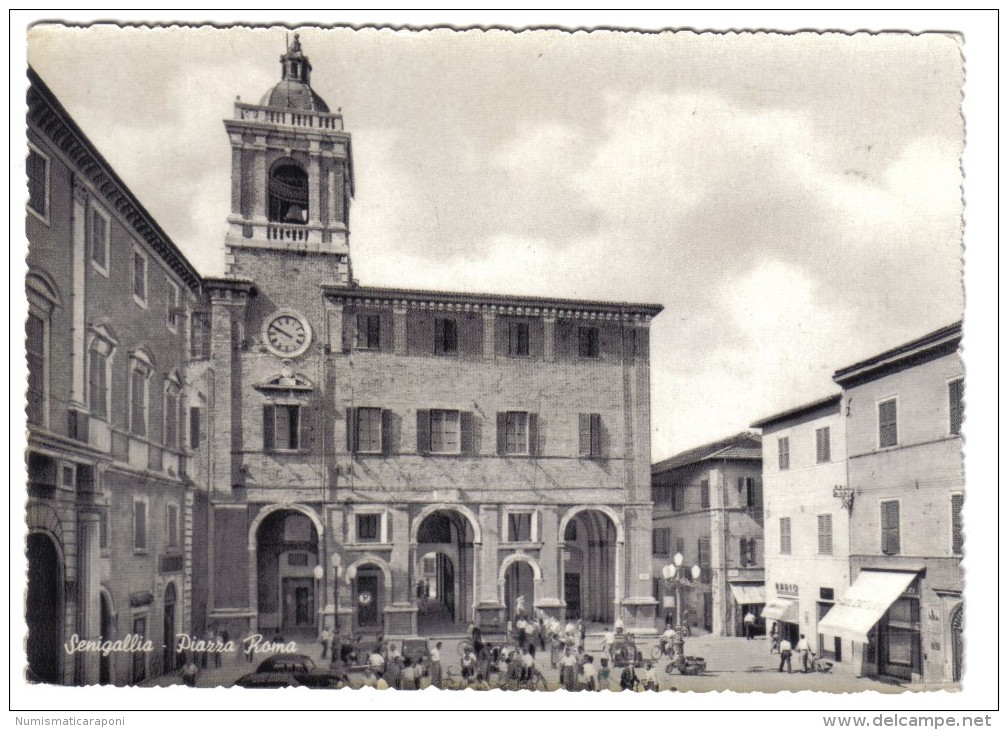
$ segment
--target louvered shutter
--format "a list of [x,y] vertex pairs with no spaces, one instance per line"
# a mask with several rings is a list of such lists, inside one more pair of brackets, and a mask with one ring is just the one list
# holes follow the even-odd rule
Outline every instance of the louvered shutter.
[[393,453],[392,412],[384,408],[381,412],[381,450],[382,454],[387,455]]
[[597,458],[602,456],[602,432],[601,415],[597,413],[592,413],[590,417],[591,451],[591,456]]
[[297,444],[291,448],[305,449],[309,449],[314,445],[315,428],[314,409],[309,404],[296,409],[297,414],[295,417],[297,423],[295,432],[297,435]]
[[498,412],[496,420],[497,422],[497,449],[498,455],[503,456],[506,454],[506,434],[507,416],[506,412]]
[[346,441],[347,451],[350,453],[357,453],[358,449],[357,409],[347,407],[346,410],[346,433],[347,437]]
[[460,452],[465,455],[474,455],[477,451],[475,441],[473,413],[468,411],[461,411],[459,415],[460,423]]
[[955,494],[951,496],[952,504],[952,553],[961,555],[963,546],[962,523],[962,518],[963,494]]
[[591,457],[591,414],[580,413],[579,416],[579,455],[583,457]]
[[275,429],[274,406],[266,404],[263,408],[263,438],[264,450],[275,450]]
[[540,453],[540,420],[537,413],[528,413],[528,432],[529,456],[538,456]]
[[430,453],[431,447],[430,424],[430,410],[426,409],[417,409],[416,413],[417,439],[417,453],[422,454],[426,454]]
[[434,352],[437,354],[443,354],[445,351],[445,338],[446,320],[438,318],[434,319]]
[[740,563],[741,567],[746,567],[748,563],[748,542],[746,538],[741,538],[739,546]]

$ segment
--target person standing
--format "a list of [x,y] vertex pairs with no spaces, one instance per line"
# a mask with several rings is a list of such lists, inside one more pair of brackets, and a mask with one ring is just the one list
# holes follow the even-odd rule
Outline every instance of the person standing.
[[585,686],[588,691],[600,691],[598,680],[597,670],[594,665],[593,656],[587,655],[582,670]]
[[634,668],[632,664],[628,664],[622,671],[620,678],[620,689],[623,690],[635,691],[639,680],[636,676]]
[[785,636],[780,643],[780,659],[779,672],[783,672],[784,665],[786,664],[788,668],[788,673],[792,673],[791,654],[792,656],[792,646],[789,640]]
[[198,673],[198,668],[193,655],[190,655],[181,672],[181,677],[184,684],[189,687],[195,687]]
[[600,666],[598,672],[598,679],[600,688],[608,690],[610,689],[610,683],[611,669],[609,663],[609,659],[603,656],[600,660]]
[[327,627],[322,632],[320,639],[322,650],[321,655],[321,659],[325,660],[330,658],[335,660],[336,654],[331,652],[333,641],[333,631]]
[[583,620],[579,619],[578,621],[579,645],[578,644],[579,651],[584,651],[585,642],[586,634],[586,628]]
[[528,623],[523,613],[519,613],[516,618],[517,642],[518,646],[523,647],[527,645],[527,633]]
[[461,677],[467,682],[471,682],[476,672],[477,659],[473,652],[472,648],[466,647],[460,662]]
[[615,642],[615,633],[612,631],[608,631],[604,634],[603,641],[602,652],[610,657],[611,661],[613,658],[613,646]]
[[755,624],[755,617],[750,608],[745,615],[743,620],[745,633],[747,640],[753,640]]
[[431,686],[441,689],[442,676],[441,655],[442,642],[439,641],[430,652],[429,657],[430,661],[429,674]]
[[801,671],[806,674],[809,670],[809,663],[811,648],[809,643],[804,634],[801,634],[798,642],[795,648],[799,655],[801,666]]
[[563,657],[560,660],[560,682],[566,691],[577,691],[577,671],[578,659],[572,646],[568,646]]
[[774,653],[775,650],[779,652],[780,647],[778,625],[776,621],[774,621],[771,627],[770,634],[770,643],[771,641],[770,654]]
[[658,681],[656,668],[652,662],[647,662],[646,667],[643,687],[645,691],[658,691]]

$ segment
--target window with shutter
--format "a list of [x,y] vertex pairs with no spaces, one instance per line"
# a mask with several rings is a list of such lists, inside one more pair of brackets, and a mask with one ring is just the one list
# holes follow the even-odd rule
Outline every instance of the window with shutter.
[[27,163],[28,188],[29,192],[28,201],[28,209],[44,220],[48,217],[49,205],[49,158],[30,145]]
[[599,358],[599,337],[598,328],[591,326],[578,326],[578,353],[580,358]]
[[167,514],[166,518],[167,524],[167,546],[175,548],[179,547],[178,520],[179,509],[177,505],[169,504],[167,507]]
[[264,450],[270,451],[275,449],[276,440],[275,437],[275,425],[274,406],[270,405],[265,405],[263,409],[263,432]]
[[445,454],[460,454],[460,412],[456,410],[430,410],[430,453]]
[[194,448],[199,447],[201,435],[201,409],[197,407],[191,407],[189,410],[189,444],[190,448]]
[[833,541],[832,518],[832,514],[822,514],[817,516],[818,538],[818,555],[833,555]]
[[963,495],[960,493],[951,495],[951,521],[952,543],[952,553],[961,556],[963,547],[962,520]]
[[748,538],[740,538],[739,545],[740,567],[746,567],[749,563],[749,555]]
[[515,321],[508,322],[508,355],[514,357],[525,357],[529,356],[529,325],[527,322]]
[[784,517],[779,519],[780,545],[780,555],[787,555],[791,554],[791,519],[788,517]]
[[163,432],[164,436],[163,441],[165,447],[175,450],[178,446],[178,424],[179,392],[177,388],[174,384],[169,384],[166,389],[164,400],[164,427]]
[[132,360],[130,371],[130,430],[135,436],[147,436],[148,388],[148,383],[152,370],[146,363],[139,360]]
[[532,531],[532,512],[510,512],[507,514],[508,524],[508,542],[528,542],[533,540]]
[[671,532],[670,528],[656,528],[652,530],[652,554],[658,556],[667,556],[670,554],[671,540]]
[[581,413],[579,417],[579,455],[588,458],[602,458],[602,429],[601,414],[595,413]]
[[437,354],[457,354],[458,350],[458,333],[456,320],[447,318],[435,318],[435,333],[434,352]]
[[779,470],[789,470],[789,437],[782,437],[778,439],[778,458]]
[[511,455],[530,455],[530,414],[526,412],[506,412],[504,416],[504,453]]
[[684,538],[676,538],[676,553],[680,554],[684,554]]
[[27,415],[29,423],[40,424],[44,422],[44,409],[46,390],[46,371],[47,367],[46,348],[46,320],[30,312],[26,322],[26,350],[28,370]]
[[93,347],[89,352],[89,394],[91,414],[99,418],[107,418],[108,408],[107,370],[108,360],[104,353]]
[[959,434],[961,429],[963,414],[964,379],[958,379],[948,383],[950,423],[949,424],[950,434]]
[[382,408],[358,408],[356,418],[357,431],[356,438],[357,453],[382,454]]
[[146,308],[147,293],[147,258],[143,253],[135,249],[133,253],[133,293],[135,301],[142,306]]
[[90,212],[90,243],[91,259],[96,269],[104,275],[108,276],[109,242],[109,218],[96,205],[92,205]]
[[429,454],[431,450],[430,420],[430,411],[426,409],[417,409],[417,450],[418,454]]
[[145,551],[147,547],[147,501],[140,499],[134,499],[134,551]]
[[898,501],[882,501],[881,506],[881,550],[883,554],[892,555],[900,553],[900,510]]
[[380,338],[381,328],[380,315],[376,313],[361,313],[357,315],[358,328],[357,345],[357,349],[375,350],[379,350],[381,346]]
[[745,482],[746,503],[746,507],[751,508],[757,507],[757,497],[755,483],[755,479],[752,477],[746,477]]
[[895,446],[898,442],[897,413],[897,404],[896,399],[891,399],[878,404],[879,444],[880,448]]
[[301,449],[301,411],[299,405],[285,404],[264,406],[263,429],[264,451],[295,451]]
[[708,479],[703,479],[700,484],[701,504],[701,509],[706,509],[710,508],[710,485]]
[[831,450],[830,427],[816,429],[816,459],[817,463],[825,463],[831,461]]
[[380,514],[357,514],[357,542],[378,542],[380,539]]

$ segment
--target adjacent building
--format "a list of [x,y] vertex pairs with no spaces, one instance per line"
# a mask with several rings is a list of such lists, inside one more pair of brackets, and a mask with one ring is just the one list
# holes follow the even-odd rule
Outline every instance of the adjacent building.
[[777,622],[779,633],[796,644],[801,633],[809,638],[817,652],[835,662],[850,661],[852,644],[840,636],[822,631],[820,622],[850,586],[849,524],[852,499],[847,485],[846,420],[842,394],[835,394],[759,420],[751,426],[762,430],[766,594],[767,604],[762,613],[766,625]]
[[[28,69],[27,124],[27,361],[28,580],[26,601],[28,681],[62,684],[131,683],[173,668],[175,635],[190,625],[192,487],[186,471],[191,450],[183,420],[186,400],[185,351],[190,311],[202,298],[201,278],[89,140],[36,73]],[[151,643],[150,650],[102,655],[96,652],[69,653],[63,649],[75,634],[81,640],[124,639],[133,634]]]
[[961,321],[837,371],[833,379],[843,390],[842,412],[846,423],[848,478],[852,502],[850,521],[850,567],[852,584],[819,624],[819,632],[855,642],[854,662],[863,674],[930,683],[960,681],[962,672],[963,576],[961,563],[963,547],[962,513],[964,485],[962,441],[964,371],[959,351]]
[[225,126],[232,148],[232,204],[226,241],[227,275],[206,280],[204,306],[197,319],[207,325],[190,367],[195,402],[203,404],[205,439],[199,443],[205,468],[196,480],[209,496],[209,510],[197,518],[207,537],[193,560],[207,569],[195,601],[205,603],[206,622],[235,636],[248,631],[314,634],[335,620],[341,631],[403,635],[506,621],[519,609],[610,624],[619,616],[629,629],[653,630],[655,611],[651,577],[649,326],[661,306],[361,286],[352,275],[347,214],[355,191],[350,137],[340,111],[333,112],[311,86],[311,66],[296,38],[281,60],[281,80],[256,104],[237,102]]
[[[651,574],[661,576],[663,567],[670,564],[677,553],[683,555],[683,566],[700,568],[700,578],[692,587],[680,591],[686,623],[720,635],[744,636],[743,617],[751,609],[758,616],[764,604],[764,527],[761,441],[757,434],[746,432],[686,451],[651,466],[653,506]],[[654,577],[652,590],[664,616],[675,616],[675,588],[659,577]]]

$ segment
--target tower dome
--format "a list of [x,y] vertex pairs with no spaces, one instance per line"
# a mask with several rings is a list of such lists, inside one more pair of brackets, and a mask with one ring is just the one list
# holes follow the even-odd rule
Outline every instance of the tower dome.
[[293,42],[280,60],[282,68],[282,79],[263,96],[260,105],[273,108],[301,110],[327,113],[331,110],[326,103],[310,86],[311,65],[307,57],[303,54],[298,34],[295,34]]

